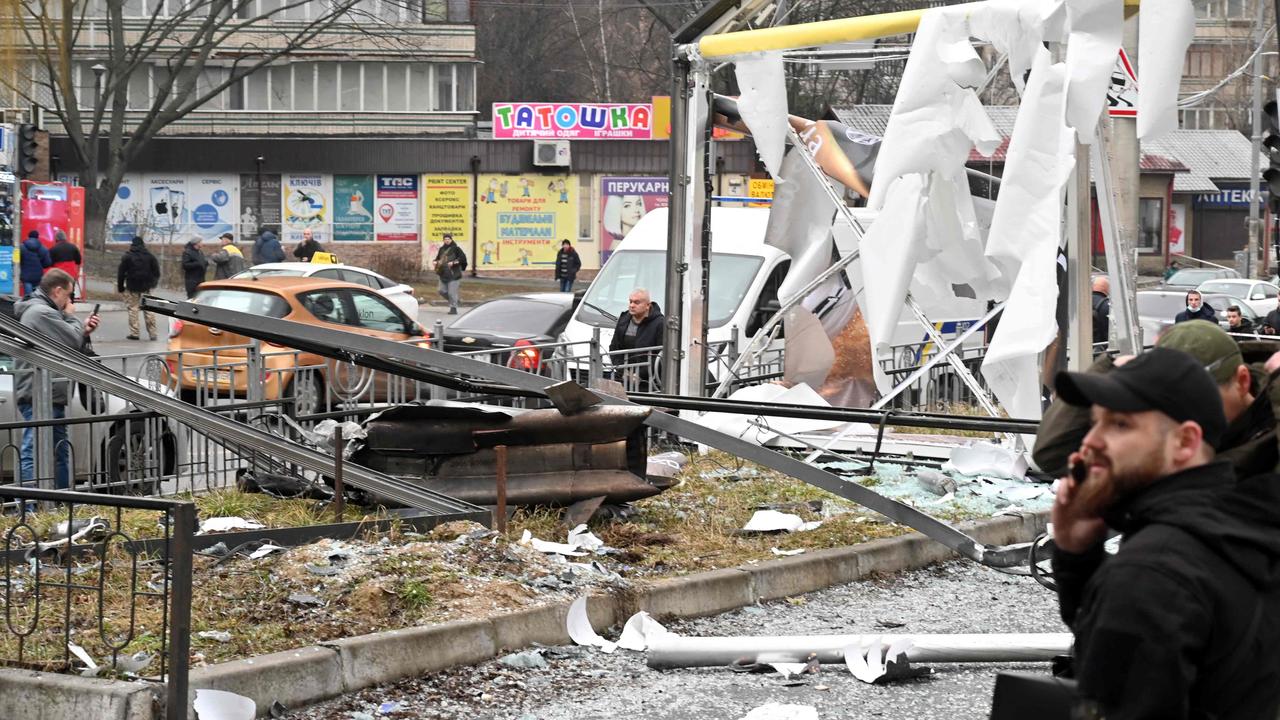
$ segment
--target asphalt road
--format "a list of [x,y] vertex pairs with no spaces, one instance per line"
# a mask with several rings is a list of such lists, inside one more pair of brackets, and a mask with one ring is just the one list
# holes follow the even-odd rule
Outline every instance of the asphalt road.
[[[1007,669],[1047,672],[1047,664],[938,664],[927,678],[882,685],[867,685],[853,678],[842,666],[824,665],[819,674],[785,680],[777,675],[739,674],[723,668],[656,671],[646,668],[643,654],[620,650],[611,656],[587,648],[565,647],[549,649],[546,669],[514,669],[492,661],[364,691],[288,714],[302,720],[348,720],[367,717],[500,719],[509,720],[574,720],[613,718],[738,720],[760,705],[771,702],[814,706],[821,718],[869,717],[920,720],[977,720],[989,717],[991,692],[997,671]],[[747,608],[711,618],[671,623],[667,629],[686,635],[768,635],[874,633],[1059,632],[1066,630],[1058,618],[1055,595],[1028,578],[1006,576],[970,563],[959,561],[883,579],[863,581],[788,600]],[[617,628],[605,637],[617,638]]]

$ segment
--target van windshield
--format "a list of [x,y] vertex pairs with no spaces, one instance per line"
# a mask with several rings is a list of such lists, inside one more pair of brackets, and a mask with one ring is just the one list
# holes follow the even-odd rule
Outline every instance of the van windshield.
[[[665,295],[666,252],[658,250],[626,250],[613,253],[600,273],[592,283],[581,304],[577,319],[590,325],[605,328],[613,328],[619,315],[626,311],[628,295],[636,288],[643,288],[649,291],[650,297],[659,304],[664,314],[670,311],[661,305]],[[728,322],[737,310],[763,262],[763,257],[713,253],[711,259],[711,270],[708,327],[718,327]]]

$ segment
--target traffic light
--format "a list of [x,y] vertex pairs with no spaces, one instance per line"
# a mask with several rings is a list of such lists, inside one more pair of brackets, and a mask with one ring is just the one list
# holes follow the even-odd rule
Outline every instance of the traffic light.
[[1280,118],[1278,114],[1280,109],[1274,99],[1263,106],[1263,123],[1264,137],[1262,142],[1268,163],[1262,174],[1268,194],[1268,206],[1276,234],[1273,238],[1275,257],[1280,257],[1280,224],[1277,220],[1280,216]]
[[16,163],[17,173],[20,178],[29,177],[37,168],[39,164],[39,140],[36,126],[32,124],[23,124],[18,127],[16,150]]

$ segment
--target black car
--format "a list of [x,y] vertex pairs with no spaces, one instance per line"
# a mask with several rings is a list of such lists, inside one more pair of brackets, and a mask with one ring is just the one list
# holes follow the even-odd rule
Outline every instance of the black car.
[[462,315],[443,332],[444,348],[446,352],[469,352],[493,350],[489,353],[481,353],[477,358],[531,372],[545,372],[544,351],[534,346],[557,342],[584,293],[545,292],[508,295],[484,302]]

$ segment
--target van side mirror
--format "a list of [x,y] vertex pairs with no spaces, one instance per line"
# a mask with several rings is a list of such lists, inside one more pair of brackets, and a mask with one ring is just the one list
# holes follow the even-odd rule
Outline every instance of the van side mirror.
[[426,335],[426,331],[420,323],[411,320],[406,327],[406,333],[413,337],[420,337]]

